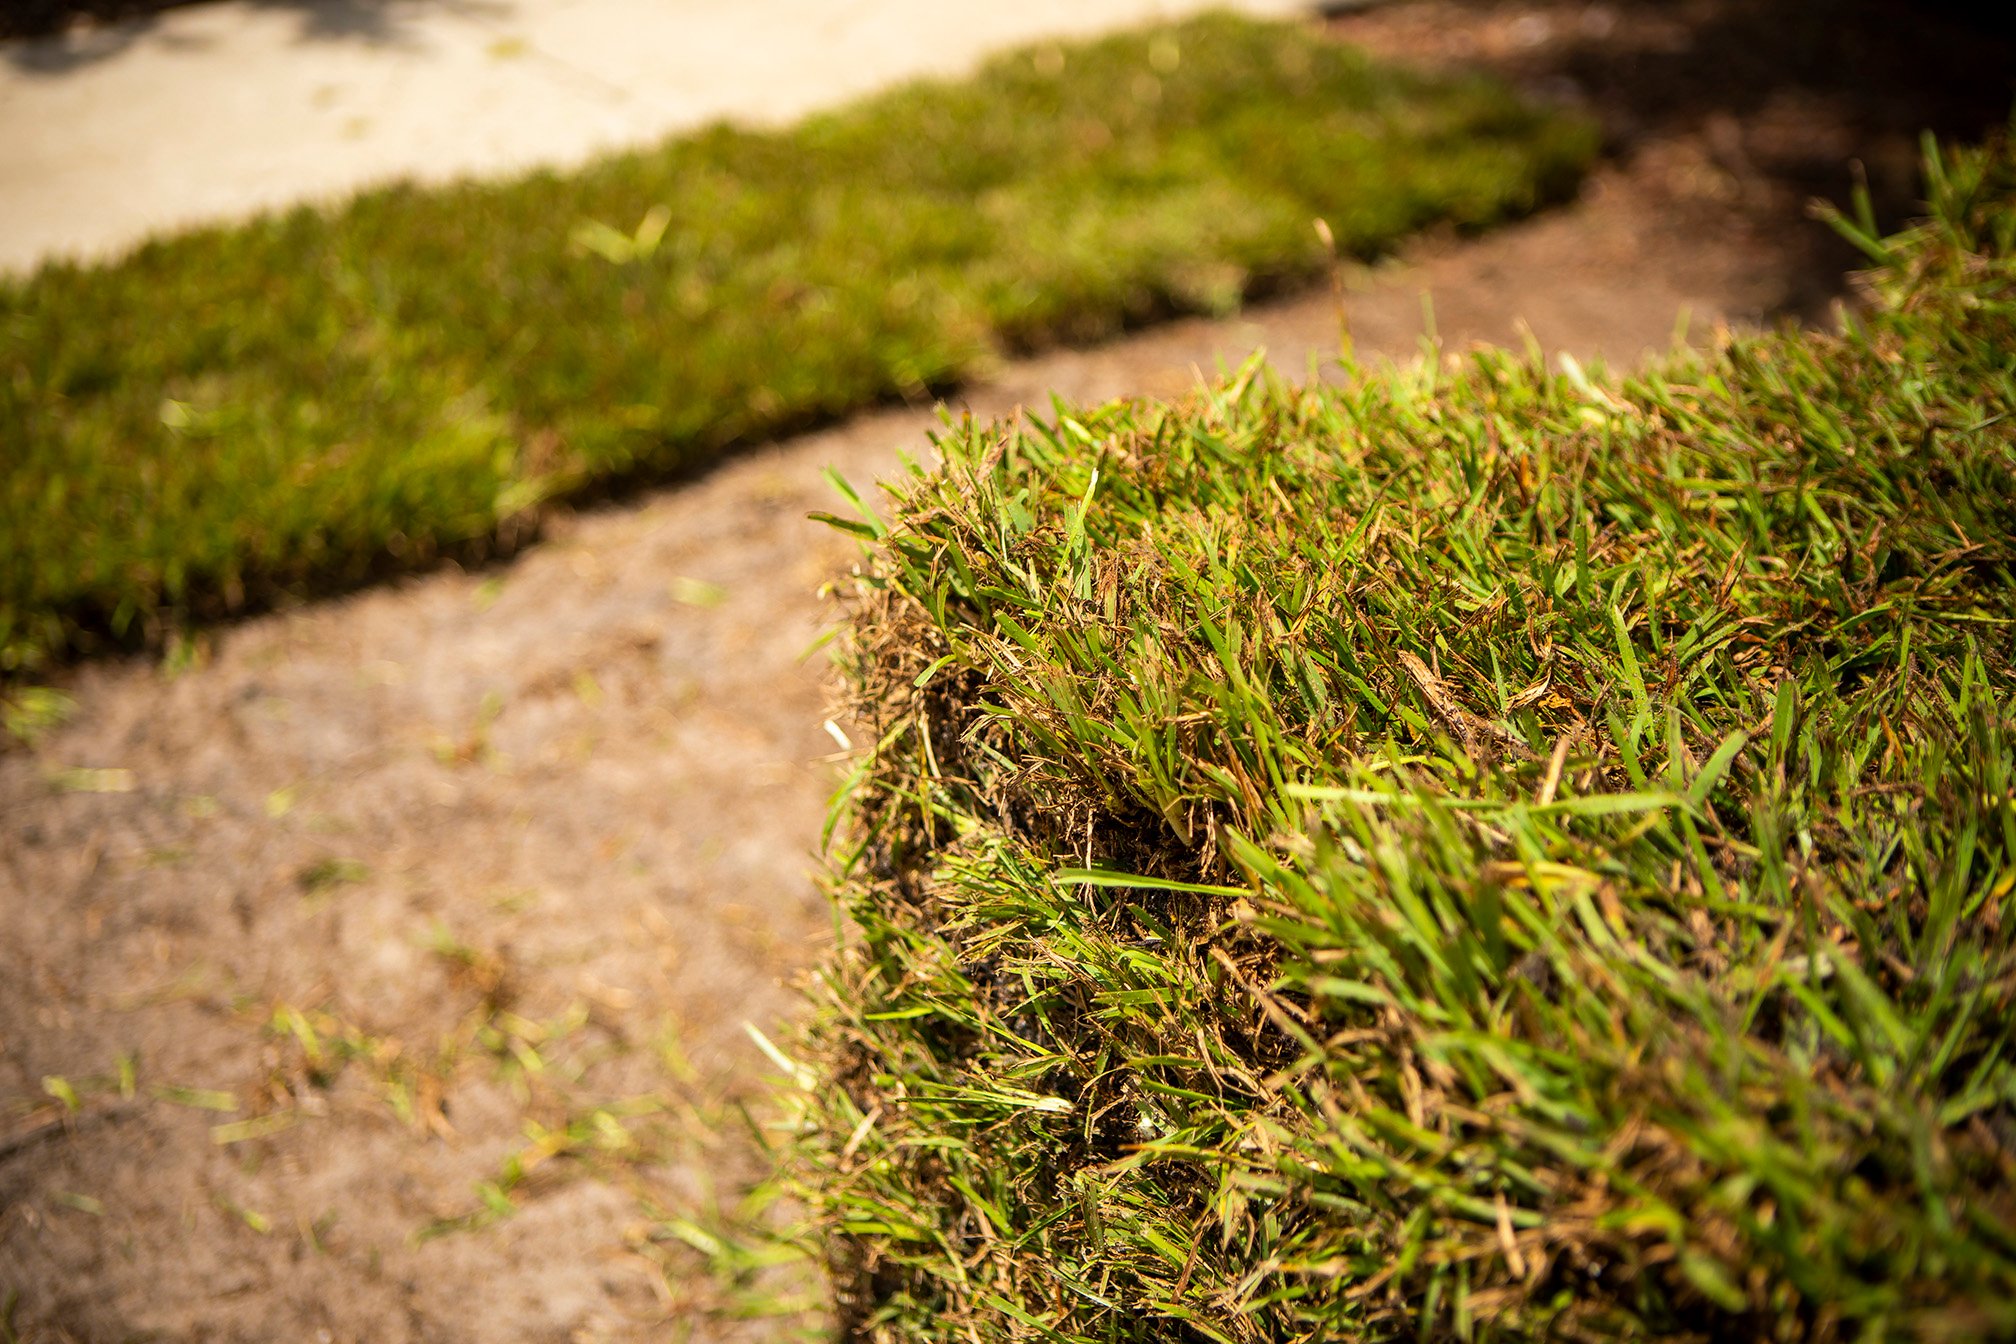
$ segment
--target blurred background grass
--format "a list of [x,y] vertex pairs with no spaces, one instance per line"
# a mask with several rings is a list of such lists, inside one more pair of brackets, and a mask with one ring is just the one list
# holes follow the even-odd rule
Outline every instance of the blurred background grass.
[[1256,293],[1318,274],[1328,256],[1312,224],[1323,218],[1343,252],[1369,255],[1433,220],[1475,228],[1567,192],[1596,148],[1588,123],[1532,106],[1483,78],[1420,76],[1376,65],[1304,27],[1212,17],[1176,27],[1005,55],[965,82],[916,84],[776,133],[716,127],[652,150],[507,182],[375,190],[332,212],[310,208],[151,242],[112,266],[53,265],[0,287],[0,428],[9,458],[0,489],[0,674],[86,651],[157,640],[167,628],[450,554],[479,554],[522,535],[543,501],[687,472],[728,448],[972,376],[1001,352],[1096,337],[1173,311],[1224,311]]

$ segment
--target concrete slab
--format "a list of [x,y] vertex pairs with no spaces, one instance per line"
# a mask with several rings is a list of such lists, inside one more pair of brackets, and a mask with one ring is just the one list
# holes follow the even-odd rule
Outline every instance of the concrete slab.
[[[0,270],[24,270],[49,257],[98,257],[120,252],[154,232],[342,194],[400,176],[434,180],[568,164],[723,117],[777,123],[913,76],[959,74],[997,48],[1054,36],[1079,36],[1220,6],[1208,0],[959,0],[260,0],[224,0],[58,37],[0,45]],[[1302,0],[1232,0],[1230,7],[1261,14],[1298,11]]]

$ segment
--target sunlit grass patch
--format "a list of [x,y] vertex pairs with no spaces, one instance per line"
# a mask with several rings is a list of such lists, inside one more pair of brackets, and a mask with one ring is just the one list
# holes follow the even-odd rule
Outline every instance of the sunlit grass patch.
[[834,964],[799,1062],[813,1064],[803,1156],[845,1327],[854,1338],[1249,1341],[1428,1338],[1994,1338],[2016,1333],[2016,747],[2016,161],[2001,148],[1931,160],[1932,222],[1879,243],[1875,311],[1842,335],[1759,335],[1625,379],[1496,352],[1297,390],[1257,371],[1176,404],[1126,403],[946,434],[945,463],[854,524],[868,550],[846,660],[864,752],[833,862],[858,937]]

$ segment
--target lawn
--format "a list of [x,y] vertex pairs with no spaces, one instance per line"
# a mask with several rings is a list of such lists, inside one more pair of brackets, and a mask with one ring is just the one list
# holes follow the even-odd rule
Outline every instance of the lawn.
[[920,397],[983,372],[1006,352],[1098,337],[1172,312],[1224,312],[1257,293],[1314,277],[1328,261],[1316,219],[1347,255],[1371,255],[1431,222],[1478,228],[1569,192],[1596,147],[1589,123],[1528,105],[1490,81],[1384,69],[1308,28],[1215,17],[1082,45],[1014,52],[962,82],[916,84],[773,133],[720,126],[565,174],[369,192],[334,210],[308,208],[153,241],[110,266],[52,265],[0,289],[0,676],[101,649],[152,642],[173,628],[448,556],[480,556],[529,535],[545,502],[676,477],[734,448],[896,397]]
[[1176,404],[1124,403],[948,432],[943,472],[918,471],[881,510],[848,520],[867,550],[845,654],[861,752],[833,849],[834,883],[857,931],[824,978],[822,1015],[799,1045],[803,1181],[849,1338],[1236,1341],[1453,1338],[1982,1339],[2016,1335],[2016,285],[2016,156],[2006,146],[1930,158],[1931,221],[1887,242],[1844,220],[1876,262],[1873,310],[1842,334],[1758,334],[1624,378],[1501,352],[1295,389],[1258,370]]

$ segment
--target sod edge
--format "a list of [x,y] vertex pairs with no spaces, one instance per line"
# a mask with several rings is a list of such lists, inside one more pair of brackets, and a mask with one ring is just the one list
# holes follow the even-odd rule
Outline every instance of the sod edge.
[[1306,389],[1253,375],[1180,401],[1060,409],[1052,420],[962,428],[868,520],[842,663],[863,752],[829,864],[855,933],[827,966],[803,1037],[795,1175],[832,1274],[843,1337],[881,1341],[1419,1339],[1986,1339],[2016,1335],[2016,768],[2016,158],[2001,144],[1928,161],[1929,222],[1869,247],[1876,306],[1841,334],[1772,332],[1621,378],[1548,369],[1505,352]]

